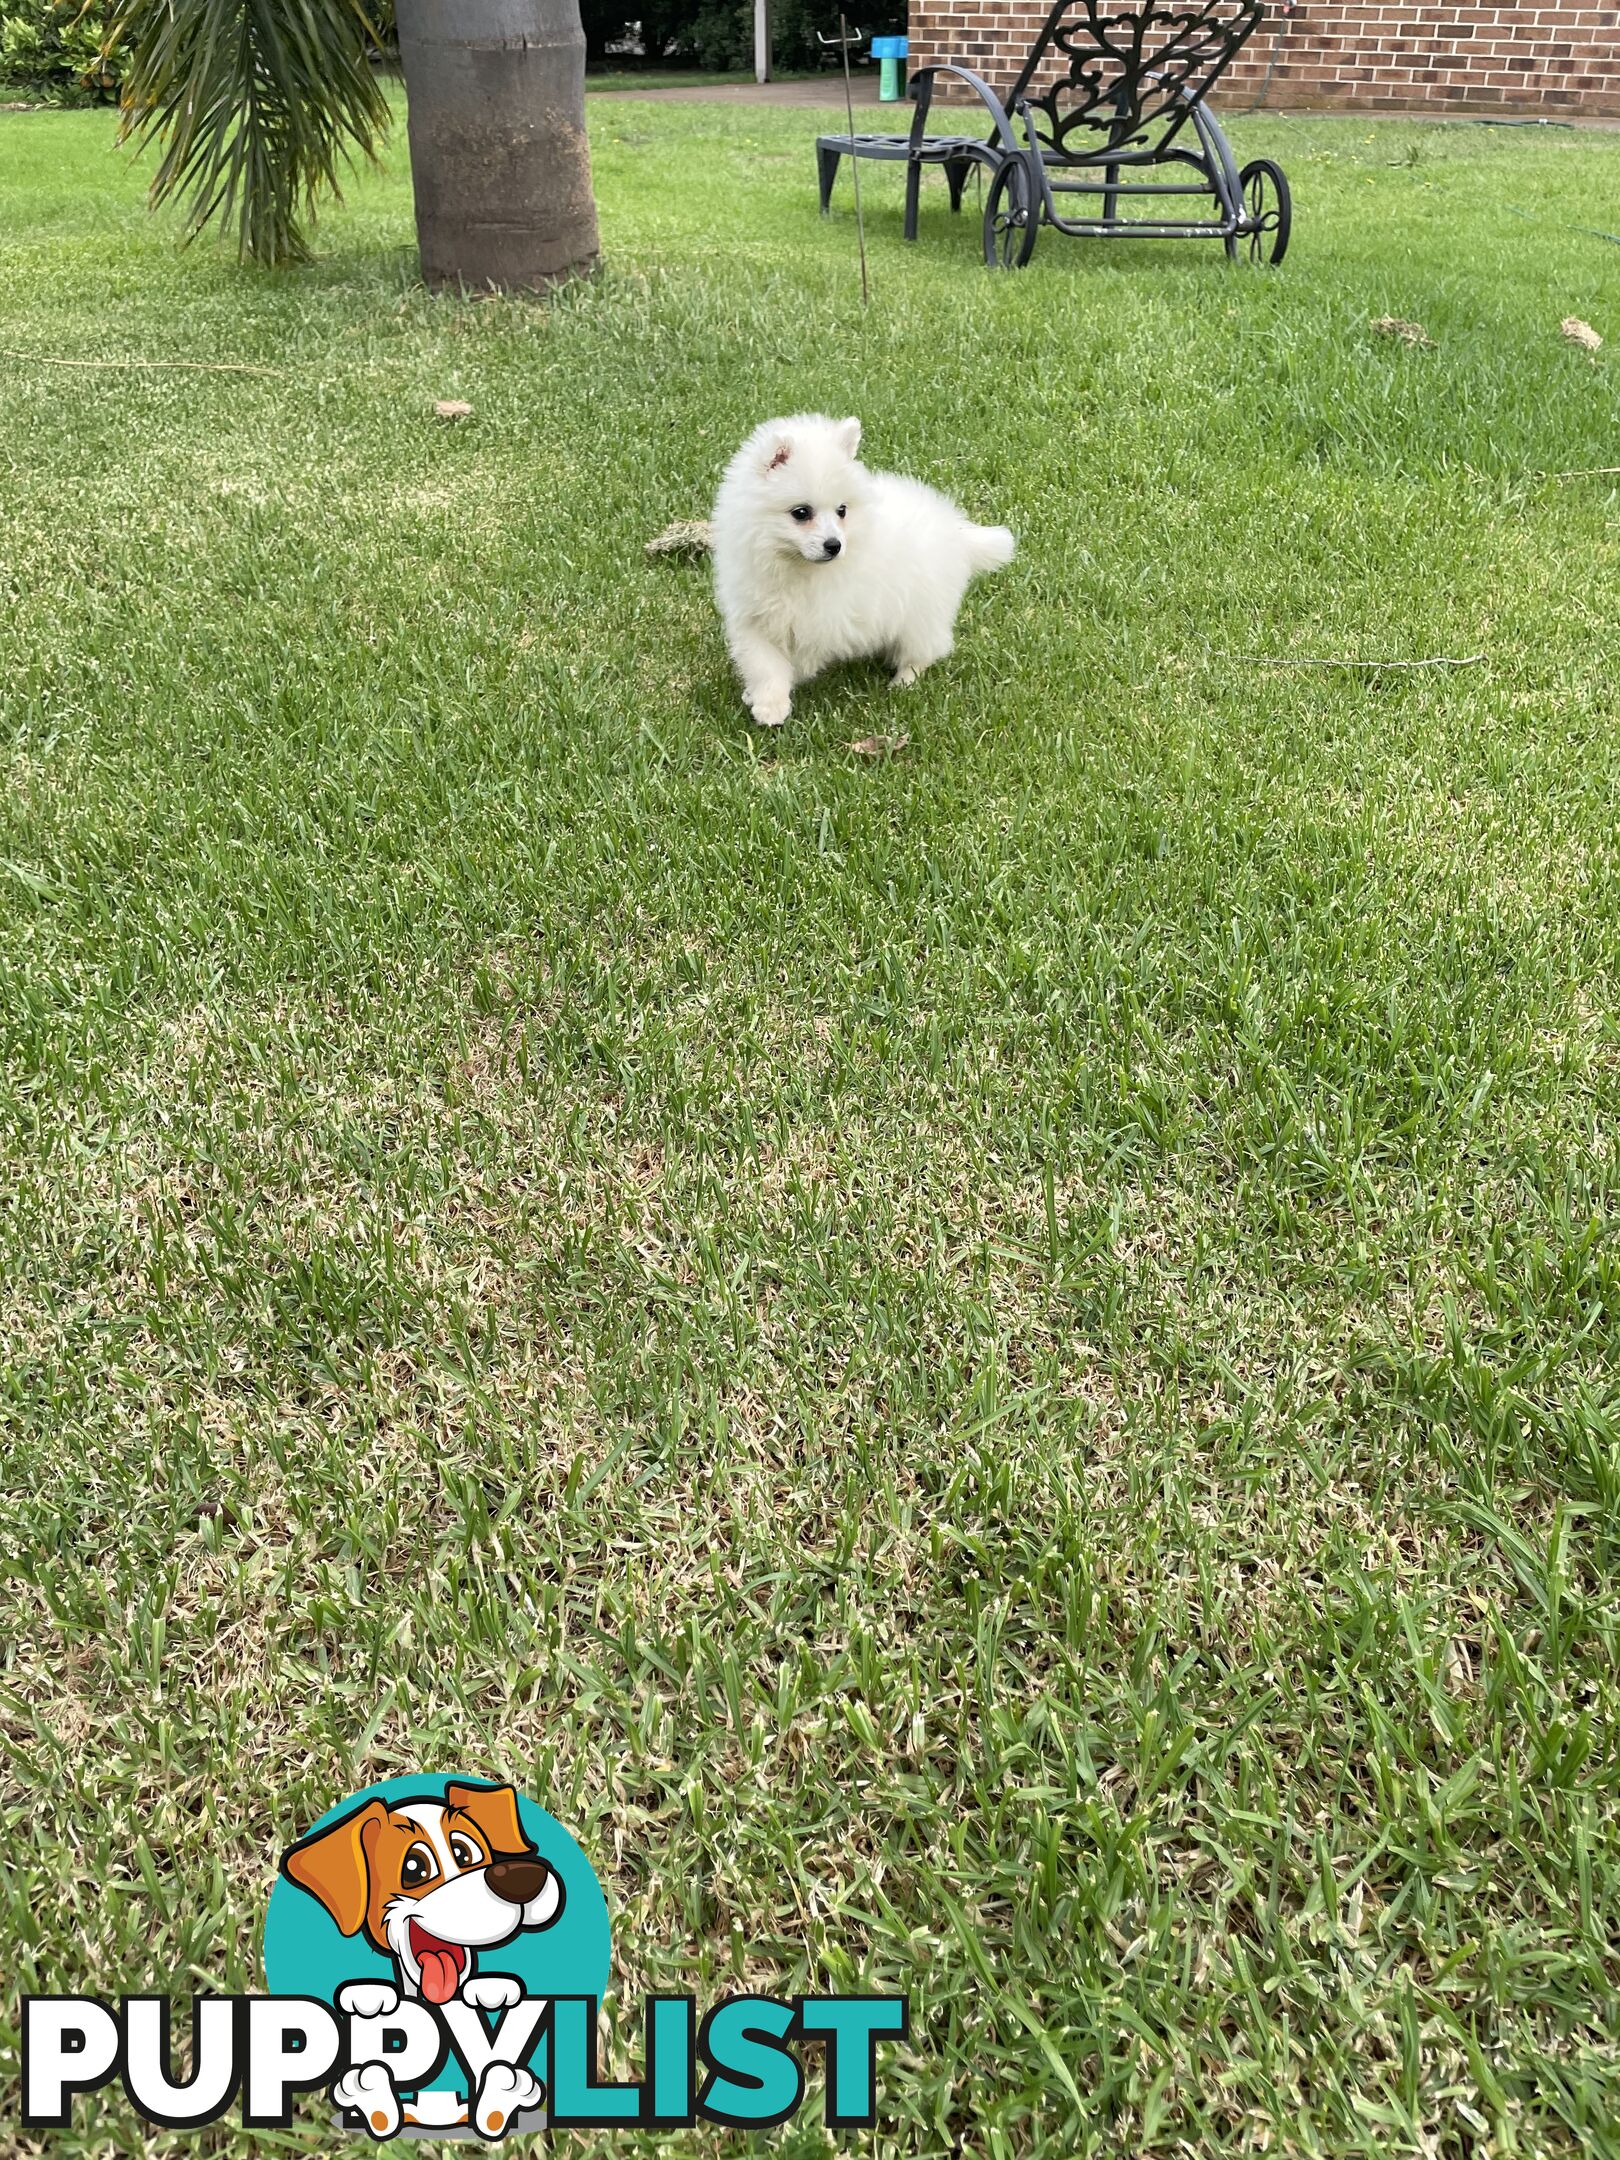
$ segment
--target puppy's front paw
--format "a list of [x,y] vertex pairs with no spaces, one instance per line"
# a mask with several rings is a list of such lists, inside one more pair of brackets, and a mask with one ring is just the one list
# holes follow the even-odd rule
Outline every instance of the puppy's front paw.
[[767,727],[776,727],[784,724],[790,715],[791,703],[789,697],[761,694],[749,701],[751,714],[756,724]]
[[509,2131],[520,2113],[539,2107],[544,2097],[543,2087],[530,2071],[496,2061],[489,2064],[480,2083],[473,2119],[475,2128],[485,2138],[498,2138]]
[[483,2011],[500,2011],[510,2007],[522,2000],[523,1990],[521,1982],[513,1976],[491,1973],[470,1976],[459,1991],[461,2000],[473,2008]]
[[390,2017],[399,2007],[400,1999],[397,1989],[389,1982],[351,1982],[341,1988],[336,1999],[338,2009],[346,2015],[361,2017]]
[[357,2111],[370,2135],[379,2142],[393,2137],[399,2130],[402,2118],[399,2100],[387,2068],[381,2063],[371,2062],[354,2067],[342,2074],[332,2087],[332,2100],[339,2109]]
[[898,668],[892,678],[893,687],[908,687],[918,679],[919,670],[915,665],[907,664]]

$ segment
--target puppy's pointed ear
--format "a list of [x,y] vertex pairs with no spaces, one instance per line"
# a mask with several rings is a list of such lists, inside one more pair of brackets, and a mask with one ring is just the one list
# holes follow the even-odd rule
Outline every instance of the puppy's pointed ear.
[[322,1831],[299,1841],[284,1854],[280,1869],[290,1880],[320,1901],[345,1937],[355,1935],[365,1922],[370,1895],[369,1844],[376,1827],[387,1820],[387,1809],[375,1799]]
[[445,1800],[449,1808],[467,1816],[483,1836],[492,1857],[521,1855],[535,1850],[520,1824],[515,1790],[509,1785],[482,1787],[451,1782],[446,1789]]
[[768,442],[764,470],[768,472],[776,470],[787,464],[792,454],[792,443],[790,438],[784,434],[773,435]]
[[861,442],[862,426],[860,419],[852,416],[839,422],[836,429],[836,439],[841,450],[852,459],[858,451]]

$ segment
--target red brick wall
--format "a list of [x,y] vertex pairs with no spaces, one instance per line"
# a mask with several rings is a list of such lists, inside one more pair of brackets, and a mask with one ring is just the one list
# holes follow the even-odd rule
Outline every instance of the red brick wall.
[[[1520,5],[1401,4],[1401,0],[1302,0],[1288,19],[1274,6],[1210,99],[1215,110],[1240,108],[1258,98],[1275,48],[1277,61],[1266,101],[1276,109],[1477,111],[1564,117],[1620,115],[1620,6],[1525,0]],[[912,68],[947,58],[966,65],[1001,89],[1009,84],[1052,2],[1037,0],[912,0],[909,29]]]

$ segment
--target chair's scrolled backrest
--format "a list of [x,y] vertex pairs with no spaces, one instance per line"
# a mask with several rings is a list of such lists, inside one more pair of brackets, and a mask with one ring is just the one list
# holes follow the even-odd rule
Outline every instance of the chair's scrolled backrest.
[[1261,0],[1095,0],[1058,0],[1007,98],[1009,106],[1023,99],[1034,135],[1045,149],[1064,157],[1091,159],[1108,150],[1139,152],[1162,149],[1185,121],[1188,102],[1205,94],[1259,24],[1264,11]]

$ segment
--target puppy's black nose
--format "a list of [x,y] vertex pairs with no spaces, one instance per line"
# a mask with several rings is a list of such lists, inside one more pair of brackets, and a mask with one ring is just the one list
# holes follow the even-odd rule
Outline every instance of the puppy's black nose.
[[485,1870],[488,1887],[503,1901],[516,1905],[523,1905],[538,1897],[545,1885],[549,1871],[544,1862],[520,1858],[506,1858],[493,1860]]
[[823,544],[825,557],[829,559],[834,558],[841,552],[842,542],[838,537],[828,537]]

